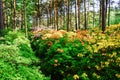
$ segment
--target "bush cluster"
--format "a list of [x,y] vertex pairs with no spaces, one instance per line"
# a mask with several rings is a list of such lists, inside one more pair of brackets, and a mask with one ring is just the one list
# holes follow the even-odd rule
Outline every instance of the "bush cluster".
[[34,52],[33,52],[31,47],[30,42],[27,38],[25,38],[24,34],[16,32],[9,32],[8,34],[3,37],[0,38],[0,80],[47,80],[45,79],[49,80],[49,78],[47,78],[43,75],[39,69],[41,68],[39,67],[35,66],[38,64],[39,60],[40,59],[36,58]]
[[[119,24],[117,27],[113,27],[112,32],[109,28],[107,29],[105,34],[103,34],[100,32],[96,30],[92,30],[92,32],[89,31],[89,37],[88,41],[86,36],[85,34],[85,39],[83,38],[84,36],[83,34],[82,37],[84,40],[76,38],[76,39],[71,40],[69,36],[68,38],[68,34],[59,38],[53,38],[47,37],[49,38],[44,39],[41,37],[37,39],[33,39],[32,46],[36,54],[42,61],[40,65],[42,70],[45,75],[51,75],[51,79],[54,80],[119,80],[120,78],[120,36],[118,35],[120,31]],[[78,34],[78,36],[80,35],[82,34]],[[80,36],[79,38],[81,38]]]

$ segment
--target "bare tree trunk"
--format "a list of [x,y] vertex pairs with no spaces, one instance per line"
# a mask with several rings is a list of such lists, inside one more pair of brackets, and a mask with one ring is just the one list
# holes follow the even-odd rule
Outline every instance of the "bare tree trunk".
[[16,26],[16,0],[14,0],[14,24],[13,29],[15,32]]
[[[106,4],[105,5],[105,16],[107,19],[107,15],[108,9],[107,11],[108,4],[108,0],[105,0]],[[106,24],[106,19],[105,21],[105,26]]]
[[7,9],[6,14],[6,20],[7,18],[6,22],[6,26],[8,29],[9,25],[9,17],[8,19],[9,15],[8,17],[9,10],[8,9],[8,4],[6,0],[6,11]]
[[63,23],[63,27],[66,27],[66,5],[64,1],[64,9],[63,14],[64,14],[63,18],[64,22]]
[[58,7],[57,4],[58,6],[58,1],[56,0],[54,0],[54,11],[55,23],[55,27],[58,31]]
[[95,4],[94,0],[93,1],[93,28],[95,26],[94,23],[95,25],[94,20],[95,22],[95,16],[94,18],[95,14]]
[[106,26],[106,9],[104,8],[106,8],[105,4],[105,0],[102,0],[102,29],[103,33],[104,33]]
[[37,18],[37,25],[38,29],[40,25],[40,13],[41,15],[40,10],[40,0],[38,0],[38,5]]
[[27,19],[26,16],[27,18],[26,13],[26,0],[24,0],[24,24],[26,37],[28,38],[28,30],[27,23]]
[[70,28],[74,29],[71,27],[73,26],[72,19],[72,1],[70,4],[70,15],[69,24]]
[[100,0],[100,5],[99,9],[100,7],[99,18],[99,26],[101,29],[102,26],[102,22],[101,24],[102,19],[101,15],[102,17],[102,1]]
[[50,14],[49,11],[49,4],[47,7],[47,27],[49,27],[49,17],[50,19],[49,14]]
[[7,8],[8,10],[7,0],[3,3],[4,7],[3,6],[4,12],[3,10],[4,14],[4,27],[5,25],[8,29],[8,15]]
[[80,29],[80,0],[77,0],[77,5],[78,11],[77,9],[78,13],[77,11],[78,15],[77,13],[78,18],[78,22],[77,20],[78,24],[78,28]]
[[77,25],[77,0],[75,0],[75,27],[76,31],[78,26]]
[[68,0],[67,5],[67,31],[69,31],[69,5],[70,1]]
[[86,0],[84,0],[84,18],[85,16],[84,25],[86,31],[87,28],[87,22],[86,11]]
[[89,11],[90,7],[89,9],[90,5],[90,0],[88,0],[88,6],[87,10],[88,8],[87,13],[87,21],[86,19],[87,23],[87,26],[89,26]]
[[0,35],[3,34],[4,27],[3,20],[3,11],[2,0],[0,0]]
[[109,6],[108,17],[108,26],[110,26],[110,0],[109,1]]
[[52,1],[50,0],[49,9],[49,11],[50,15],[49,13],[50,19],[50,26],[52,22]]
[[10,25],[13,29],[14,24],[13,26],[14,22],[13,24],[14,21],[13,20],[13,15],[14,17],[13,12],[13,7],[14,9],[13,4],[13,0],[11,0],[10,3],[10,11],[11,9],[10,14]]

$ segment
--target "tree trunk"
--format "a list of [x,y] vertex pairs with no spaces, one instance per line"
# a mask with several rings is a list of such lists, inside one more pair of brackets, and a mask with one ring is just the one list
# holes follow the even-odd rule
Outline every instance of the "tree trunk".
[[78,24],[78,28],[80,29],[80,0],[77,0],[77,5],[78,11],[77,9],[78,13],[77,11],[78,15],[77,13],[78,18],[78,22],[77,20]]
[[38,29],[40,25],[40,13],[41,15],[40,10],[40,0],[38,0],[38,5],[37,18],[37,25]]
[[6,26],[8,29],[9,25],[9,17],[8,19],[9,15],[8,17],[9,12],[8,7],[8,2],[6,0],[6,20],[7,18],[6,22]]
[[68,0],[67,5],[67,31],[69,31],[69,2],[71,1]]
[[110,26],[110,0],[109,1],[109,7],[108,11],[109,9],[108,14],[108,26]]
[[73,28],[72,17],[72,1],[70,4],[70,15],[69,24],[70,28],[74,29]]
[[14,0],[14,16],[13,20],[14,18],[14,24],[13,29],[15,32],[16,26],[16,0]]
[[64,9],[63,13],[64,17],[63,15],[63,22],[64,20],[63,24],[63,28],[66,27],[66,6],[64,1]]
[[55,27],[58,31],[58,8],[57,4],[58,6],[58,1],[56,0],[54,0],[54,15],[55,21],[54,25],[55,23]]
[[50,14],[49,10],[49,6],[48,5],[46,11],[47,9],[47,29],[49,26],[49,18],[50,20],[49,14]]
[[3,11],[2,0],[0,0],[0,35],[3,34],[4,27],[3,20]]
[[77,25],[77,0],[75,0],[75,27],[76,31],[78,26]]
[[103,33],[104,33],[106,26],[106,9],[104,8],[106,8],[105,4],[105,0],[102,0],[102,29]]
[[28,32],[27,23],[27,19],[26,16],[27,18],[26,13],[26,0],[24,0],[24,24],[26,37],[28,38]]
[[49,9],[49,11],[50,15],[49,13],[50,19],[50,26],[52,22],[52,1],[50,0]]
[[[107,8],[108,4],[108,0],[104,0],[106,1],[105,8],[105,16],[107,19],[107,12],[108,12]],[[106,19],[105,21],[105,26],[106,24]]]
[[89,26],[89,14],[90,4],[90,0],[88,0],[88,6],[87,10],[88,8],[87,13],[87,21],[86,19],[87,23],[87,26]]
[[93,28],[94,26],[95,22],[94,24],[95,18],[95,4],[94,0],[93,1]]
[[14,0],[10,1],[10,11],[11,9],[10,14],[10,25],[13,29],[14,24],[13,26],[14,23],[13,18],[14,15],[13,14],[13,7],[14,9],[13,5],[13,1]]
[[87,28],[87,22],[86,11],[86,0],[84,0],[84,18],[85,18],[84,23],[85,31]]
[[102,1],[100,0],[100,5],[99,9],[100,7],[99,18],[99,26],[101,29],[102,25],[102,22],[101,24],[102,18]]

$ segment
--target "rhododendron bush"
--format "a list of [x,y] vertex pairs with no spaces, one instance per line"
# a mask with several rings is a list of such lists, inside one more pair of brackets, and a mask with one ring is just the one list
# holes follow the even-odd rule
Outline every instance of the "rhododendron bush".
[[[34,33],[33,31],[32,33],[33,37],[32,38],[32,47],[36,54],[41,60],[42,61],[40,64],[42,72],[46,75],[51,75],[51,78],[57,79],[58,78],[62,80],[62,79],[69,80],[116,80],[120,79],[120,24],[116,25],[112,25],[107,28],[105,33],[103,33],[98,29],[97,28],[89,30],[80,30],[73,32],[72,31],[68,32],[61,30],[55,31],[57,30],[44,30],[41,32],[39,31]],[[36,34],[40,34],[42,36],[37,36],[37,39],[35,36]]]

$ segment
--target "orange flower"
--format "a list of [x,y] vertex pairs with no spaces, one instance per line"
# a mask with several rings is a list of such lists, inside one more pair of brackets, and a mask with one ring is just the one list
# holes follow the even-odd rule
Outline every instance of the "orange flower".
[[49,48],[51,45],[52,47],[52,42],[50,40],[48,43]]
[[54,66],[55,67],[57,67],[59,65],[55,63]]

